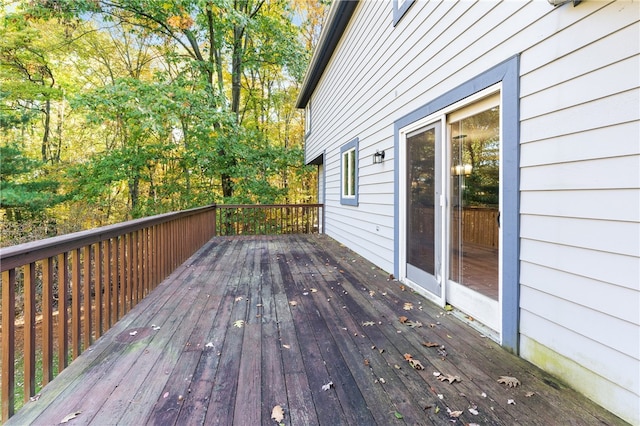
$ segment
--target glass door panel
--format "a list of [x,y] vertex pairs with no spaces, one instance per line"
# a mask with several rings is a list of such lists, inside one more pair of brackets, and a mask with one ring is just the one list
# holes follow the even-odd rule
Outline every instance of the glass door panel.
[[499,107],[495,106],[449,123],[451,165],[449,190],[450,194],[449,279],[496,301],[499,297],[499,206],[500,146]]
[[439,170],[436,160],[440,133],[439,126],[433,126],[421,130],[407,137],[407,189],[406,227],[407,232],[406,243],[407,278],[439,296],[440,288],[437,277],[439,268],[439,244],[438,231],[440,227],[439,214],[437,207],[440,193],[438,189],[440,180],[437,174]]

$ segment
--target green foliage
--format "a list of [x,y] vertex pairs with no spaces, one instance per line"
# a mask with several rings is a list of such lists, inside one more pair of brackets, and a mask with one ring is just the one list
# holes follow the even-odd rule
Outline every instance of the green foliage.
[[58,194],[59,183],[54,180],[40,176],[39,162],[27,158],[18,147],[9,145],[0,146],[0,207],[5,213],[9,220],[31,219],[43,216],[46,209],[54,206],[63,201],[65,196]]
[[[24,216],[30,211],[44,213],[61,225],[72,223],[83,228],[216,202],[268,203],[312,201],[315,188],[311,169],[303,166],[303,115],[293,107],[310,52],[303,43],[302,28],[291,23],[292,7],[289,1],[203,1],[127,0],[115,3],[97,0],[38,0],[20,3],[11,14],[0,17],[3,34],[0,49],[0,143],[19,149],[24,158],[42,158],[16,177],[3,181],[3,205],[20,204]],[[318,24],[319,7],[311,7],[315,32]],[[20,220],[21,215],[8,215],[9,220]]]

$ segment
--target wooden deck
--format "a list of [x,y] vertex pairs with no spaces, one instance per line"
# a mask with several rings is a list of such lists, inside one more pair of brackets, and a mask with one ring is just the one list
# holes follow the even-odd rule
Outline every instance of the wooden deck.
[[[69,414],[78,413],[68,424],[174,424],[273,425],[272,408],[279,404],[284,410],[284,425],[389,425],[394,424],[571,425],[624,424],[620,420],[530,364],[510,354],[472,328],[418,296],[363,259],[322,234],[298,236],[214,238],[92,346],[6,424],[58,424]],[[522,384],[512,389],[496,381],[501,376],[515,376]],[[458,376],[459,382],[440,381],[434,374]],[[413,369],[404,354],[421,363],[424,370]]]

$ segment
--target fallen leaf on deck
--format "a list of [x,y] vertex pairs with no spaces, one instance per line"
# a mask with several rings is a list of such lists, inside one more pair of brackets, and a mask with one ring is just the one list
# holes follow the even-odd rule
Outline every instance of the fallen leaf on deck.
[[386,382],[387,381],[383,378],[379,378],[380,383],[385,384]]
[[451,418],[457,418],[464,412],[462,411],[452,411],[449,409],[447,409],[448,413]]
[[451,384],[455,382],[459,382],[461,381],[460,377],[456,375],[444,374],[440,376],[439,375],[438,380],[445,382],[443,381],[447,381]]
[[406,325],[412,328],[418,328],[422,327],[423,324],[418,321],[412,322],[414,321],[409,321],[404,325]]
[[451,305],[447,304],[446,306],[445,304],[444,310],[447,311],[452,311],[453,309],[453,307]]
[[516,405],[516,402],[512,399],[508,399],[507,403],[510,405]]
[[169,396],[169,392],[165,392],[163,396],[164,400],[165,399]]
[[401,291],[405,291],[405,286],[403,285],[400,286]]
[[333,383],[331,380],[330,382],[322,386],[322,390],[325,391],[329,390],[332,386],[333,388]]
[[438,414],[440,410],[439,406],[436,406],[434,411],[436,415],[437,414]]
[[129,335],[133,336],[137,335],[138,331],[136,330],[131,332],[130,331]]
[[403,415],[400,413],[396,411],[394,414],[397,419],[403,419]]
[[152,325],[152,329],[153,331],[157,331],[160,330],[161,327],[159,326]]
[[373,321],[367,321],[362,323],[362,326],[371,326],[375,325],[375,322]]
[[520,382],[517,378],[508,376],[500,376],[500,377],[497,381],[498,383],[505,384],[509,387],[516,388],[519,384],[520,386]]
[[297,301],[289,301],[289,303],[291,306],[295,306],[297,305]]
[[284,412],[283,408],[279,405],[277,405],[273,407],[271,418],[272,419],[279,423],[283,421],[284,417]]
[[312,288],[310,289],[312,293],[316,293],[318,290],[316,288]]
[[369,293],[370,297],[374,297],[375,295],[375,291],[369,291]]
[[205,347],[206,348],[213,348],[214,346],[212,342],[210,342],[206,344]]
[[310,294],[307,292],[303,292],[302,294],[306,296],[306,295]]
[[535,395],[535,393],[530,391],[525,393],[525,397],[530,397],[534,395]]
[[261,307],[264,305],[262,304],[256,304],[256,307]]
[[245,321],[243,320],[237,320],[233,323],[234,327],[241,328],[244,326]]
[[426,347],[439,347],[440,345],[439,343],[429,342],[423,342],[422,345]]
[[408,361],[413,358],[411,354],[405,353],[404,355],[404,359]]
[[365,366],[369,366],[370,363],[368,359],[364,359],[364,364]]
[[401,368],[399,365],[395,364],[394,363],[394,368],[400,370]]
[[400,316],[399,319],[400,322],[404,324],[405,323],[409,320],[408,319],[406,316]]
[[480,413],[476,410],[478,409],[473,408],[469,408],[468,410],[471,414],[476,415],[477,415]]
[[66,423],[75,418],[80,414],[81,414],[81,411],[75,411],[77,412],[73,412],[65,416],[60,422],[62,425],[62,423]]
[[236,302],[244,300],[243,299],[243,297],[241,296],[239,296],[235,298],[235,300]]
[[434,373],[433,371],[433,375],[434,377],[438,377],[442,374],[439,372],[435,371]]
[[406,310],[412,310],[413,308],[413,304],[409,302],[405,302],[407,303],[404,303],[403,309]]
[[409,362],[412,367],[417,370],[424,370],[424,368],[420,361],[415,359],[410,359]]
[[290,349],[290,345],[284,344],[282,346],[287,349]]

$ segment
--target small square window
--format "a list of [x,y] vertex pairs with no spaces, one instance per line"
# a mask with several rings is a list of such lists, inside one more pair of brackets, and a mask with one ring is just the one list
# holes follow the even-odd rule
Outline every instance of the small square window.
[[343,146],[340,151],[341,157],[341,204],[358,206],[358,139],[356,138]]

